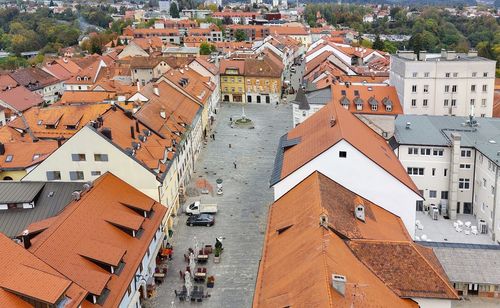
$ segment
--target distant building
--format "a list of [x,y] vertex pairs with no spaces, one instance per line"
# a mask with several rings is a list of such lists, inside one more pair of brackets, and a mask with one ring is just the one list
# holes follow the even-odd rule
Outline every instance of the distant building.
[[399,52],[391,57],[390,84],[396,87],[405,114],[469,116],[473,107],[476,116],[487,117],[492,117],[495,76],[495,61],[477,56],[477,52],[473,51],[465,54],[442,50],[441,54],[427,54],[421,51],[419,59],[413,51]]
[[[162,0],[160,1],[159,2],[159,8],[160,12],[165,12],[170,13],[170,8],[172,1],[170,0]],[[174,0],[173,2],[175,2],[177,4]]]

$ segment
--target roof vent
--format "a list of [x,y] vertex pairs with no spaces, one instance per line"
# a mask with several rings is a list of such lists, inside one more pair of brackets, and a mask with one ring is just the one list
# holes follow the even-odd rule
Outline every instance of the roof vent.
[[406,129],[410,129],[411,127],[411,122],[406,122]]
[[138,149],[141,147],[141,144],[137,142],[132,142],[132,145],[133,149],[137,150]]
[[360,204],[357,204],[355,207],[355,216],[357,219],[362,221],[365,222],[365,210],[364,205]]
[[347,281],[345,276],[336,274],[332,274],[332,280],[331,278],[332,288],[336,290],[340,295],[345,296],[345,290]]
[[166,119],[166,113],[165,109],[162,108],[160,111],[160,117],[164,119]]
[[328,228],[328,216],[325,214],[321,214],[320,217],[320,226],[325,227],[323,228]]
[[83,191],[85,192],[89,191],[92,187],[92,182],[86,182],[88,183],[83,184]]
[[156,96],[157,96],[161,95],[159,93],[159,89],[157,85],[154,85],[153,87],[153,91]]
[[72,196],[73,200],[77,201],[80,200],[81,194],[81,192],[79,191],[74,191],[72,194]]
[[336,119],[333,115],[330,120],[330,125],[331,127],[335,126],[336,122]]
[[145,142],[147,138],[146,136],[141,134],[141,135],[138,136],[138,138],[141,142]]

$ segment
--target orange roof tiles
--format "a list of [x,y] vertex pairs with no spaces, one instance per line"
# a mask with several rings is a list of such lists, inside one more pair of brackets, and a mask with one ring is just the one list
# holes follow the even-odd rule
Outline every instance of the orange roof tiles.
[[39,105],[43,102],[43,97],[37,93],[33,92],[29,90],[23,86],[18,86],[13,88],[9,88],[0,92],[0,101],[3,102],[9,106],[15,111],[21,112],[31,107]]
[[[298,144],[286,149],[283,159],[281,175],[280,179],[283,179],[305,164],[331,147],[341,140],[345,140],[359,151],[409,188],[418,194],[420,194],[416,186],[400,163],[398,159],[383,138],[358,119],[349,111],[344,109],[341,105],[334,102],[330,102],[298,126],[289,131],[287,139],[302,138]],[[337,121],[334,127],[330,124],[332,117]]]
[[116,93],[112,92],[102,91],[65,91],[59,102],[52,105],[61,105],[80,104],[99,103],[112,100],[116,98]]
[[[33,238],[29,251],[92,294],[100,295],[105,288],[111,290],[102,307],[114,307],[118,306],[130,283],[134,279],[138,267],[166,212],[167,208],[148,197],[110,173],[106,173],[95,181],[91,190],[82,194],[81,199],[70,204],[60,213],[48,229]],[[130,199],[140,203],[151,204],[155,213],[151,218],[145,218],[141,226],[144,231],[140,240],[123,231],[103,218],[116,212],[123,212],[143,218],[143,216],[124,205]],[[117,255],[127,251],[123,256],[124,267],[119,276],[112,274],[95,263],[90,258],[79,255],[86,245],[101,259],[112,260],[107,262],[116,262]],[[89,303],[85,302],[85,306],[95,307]],[[89,241],[85,245],[83,241]]]
[[33,298],[39,301],[51,304],[57,303],[65,294],[69,299],[65,307],[78,307],[86,294],[84,290],[62,275],[53,268],[26,250],[22,246],[15,243],[4,235],[0,233],[0,307],[32,307],[32,305],[17,296],[20,295]]
[[495,91],[494,94],[493,112],[493,117],[495,117],[500,118],[500,91]]
[[[336,221],[340,221],[353,215],[353,201],[357,196],[316,171],[270,206],[269,218],[253,303],[253,307],[349,307],[353,305],[361,307],[419,307],[415,302],[399,297],[367,267],[360,261],[336,232],[332,232],[339,223],[335,222],[329,230],[319,225],[320,215],[326,212],[329,218],[328,223],[337,214]],[[387,215],[386,221],[393,221],[395,226],[372,234],[367,230],[367,236],[376,236],[382,232],[391,238],[406,238],[397,222],[398,218],[375,205],[369,205],[376,213],[369,211],[374,218],[366,224],[376,225],[369,228],[375,230],[382,225],[375,219]],[[332,274],[344,275],[347,279],[345,296],[343,296],[330,286]],[[364,224],[351,219],[349,224],[351,228]],[[330,207],[331,200],[336,200],[337,205]],[[340,213],[335,212],[343,207],[348,207]]]
[[[28,142],[15,141],[4,143],[5,153],[0,156],[0,170],[23,170],[39,163],[49,156],[52,152],[58,148],[58,144],[57,141],[48,141]],[[7,161],[7,156],[11,156],[11,160]]]
[[15,87],[18,85],[17,81],[15,80],[7,74],[0,74],[0,91],[2,91],[10,87],[10,88]]
[[[400,103],[397,93],[395,86],[356,85],[351,85],[349,86],[336,84],[331,86],[333,101],[339,104],[345,103],[348,107],[348,110],[353,113],[372,114],[389,114],[394,115],[403,114],[403,110]],[[391,107],[389,111],[384,104],[384,102],[390,102]],[[356,102],[361,106],[361,110],[358,109]],[[372,106],[376,105],[376,111]]]
[[308,33],[305,27],[295,26],[270,26],[269,28],[269,32],[270,34],[289,35],[307,35]]
[[23,113],[23,115],[8,123],[10,127],[21,129],[26,131],[28,127],[31,132],[36,138],[47,139],[55,139],[61,137],[68,138],[75,134],[79,129],[102,114],[112,106],[109,104],[87,104],[85,105],[64,105],[41,108],[37,107],[31,108]]
[[220,63],[220,72],[221,74],[225,74],[228,69],[234,70],[238,70],[238,74],[240,75],[244,75],[245,69],[245,62],[246,61],[242,60],[222,59]]

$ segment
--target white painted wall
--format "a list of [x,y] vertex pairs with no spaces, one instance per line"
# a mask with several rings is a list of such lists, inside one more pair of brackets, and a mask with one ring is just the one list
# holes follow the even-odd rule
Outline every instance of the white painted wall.
[[443,299],[423,298],[413,298],[411,299],[418,303],[421,308],[451,308],[452,306],[452,301],[447,299]]
[[[46,171],[61,171],[61,181],[70,181],[69,171],[84,171],[84,181],[94,181],[99,176],[91,176],[91,171],[99,171],[103,174],[107,171],[111,172],[127,183],[160,203],[158,189],[162,185],[157,180],[155,175],[95,132],[90,127],[84,127],[23,178],[22,181],[47,181]],[[105,162],[94,162],[94,154],[108,154],[109,161]],[[81,154],[86,154],[86,161],[72,161],[72,154]]]
[[[365,198],[400,217],[408,230],[410,236],[414,237],[416,200],[422,200],[417,194],[372,161],[352,146],[346,141],[342,140],[335,145],[312,160],[273,186],[274,190],[274,198],[277,200],[301,181],[315,171],[319,171],[333,180]],[[338,151],[347,151],[347,158],[339,158]]]

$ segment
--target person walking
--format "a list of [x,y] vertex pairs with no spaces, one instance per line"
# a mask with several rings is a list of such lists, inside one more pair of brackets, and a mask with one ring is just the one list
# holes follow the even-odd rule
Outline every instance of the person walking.
[[234,168],[237,169],[237,165],[236,162],[233,162]]

